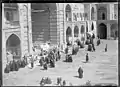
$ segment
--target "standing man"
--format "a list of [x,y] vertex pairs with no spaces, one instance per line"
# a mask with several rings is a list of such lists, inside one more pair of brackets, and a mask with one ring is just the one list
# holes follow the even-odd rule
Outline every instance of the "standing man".
[[95,51],[94,40],[95,37],[94,32],[91,38],[91,42],[93,50],[94,51]]
[[34,66],[34,60],[32,55],[30,55],[31,59],[31,68],[35,67]]

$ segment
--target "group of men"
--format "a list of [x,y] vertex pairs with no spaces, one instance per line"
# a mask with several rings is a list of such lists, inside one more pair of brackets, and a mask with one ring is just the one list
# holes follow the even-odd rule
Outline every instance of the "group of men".
[[8,58],[6,66],[4,70],[5,73],[9,73],[11,71],[17,71],[21,68],[23,68],[28,64],[27,59],[24,55],[24,57],[20,59],[16,59],[14,55],[13,55],[9,52],[7,52],[7,60]]
[[48,51],[44,51],[46,50],[41,49],[41,53],[37,56],[40,56],[39,62],[41,67],[42,65],[44,69],[47,70],[48,68],[48,66],[53,67],[55,67],[55,62],[61,59],[59,58],[61,57],[60,54],[60,51],[56,48],[54,48]]

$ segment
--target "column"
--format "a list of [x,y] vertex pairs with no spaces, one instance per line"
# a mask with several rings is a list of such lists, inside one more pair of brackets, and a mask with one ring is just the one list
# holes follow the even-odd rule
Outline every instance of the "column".
[[80,41],[81,33],[80,32],[81,28],[80,23],[78,27],[79,27],[79,33],[78,37]]
[[72,46],[74,43],[74,24],[72,22]]
[[111,38],[110,37],[110,26],[111,26],[108,22],[107,27],[107,39]]
[[4,74],[4,70],[6,63],[6,58],[5,60],[6,56],[6,49],[5,51],[6,42],[4,29],[5,23],[4,10],[4,3],[2,3],[2,74]]
[[24,46],[23,48],[24,44],[24,26],[23,13],[23,5],[22,4],[18,4],[19,8],[19,18],[21,31],[21,57],[25,56],[24,55]]
[[33,47],[32,38],[32,27],[31,14],[31,4],[29,2],[28,7],[28,21],[29,33],[29,50],[30,54],[33,52],[32,47]]

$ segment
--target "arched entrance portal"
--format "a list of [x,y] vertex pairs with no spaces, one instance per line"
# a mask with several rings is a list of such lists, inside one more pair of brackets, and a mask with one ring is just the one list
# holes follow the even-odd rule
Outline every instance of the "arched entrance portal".
[[66,31],[66,42],[69,42],[72,36],[72,31],[70,27],[68,27]]
[[98,35],[100,38],[101,39],[107,39],[107,28],[105,24],[101,23],[98,28]]
[[14,54],[16,58],[20,58],[21,57],[21,53],[20,40],[18,36],[14,34],[10,35],[6,42],[6,52],[9,51],[13,54]]

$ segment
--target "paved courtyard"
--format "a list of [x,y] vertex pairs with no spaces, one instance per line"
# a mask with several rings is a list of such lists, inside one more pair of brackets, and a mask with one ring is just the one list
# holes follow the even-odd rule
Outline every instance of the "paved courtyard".
[[[85,56],[87,52],[86,49],[80,49],[78,54],[74,56],[73,57],[73,63],[67,63],[62,61],[65,59],[65,55],[63,54],[62,53],[62,57],[60,61],[56,62],[56,67],[54,68],[48,68],[48,70],[46,71],[41,69],[43,68],[37,65],[35,68],[31,69],[30,69],[27,67],[19,69],[19,71],[10,72],[9,74],[4,74],[3,77],[3,85],[8,86],[29,86],[39,86],[40,80],[43,78],[41,77],[47,76],[51,78],[52,80],[52,85],[56,85],[57,81],[57,77],[61,76],[63,80],[66,80],[68,85],[71,83],[72,85],[76,85],[74,86],[85,84],[89,79],[91,82],[91,84],[104,83],[111,83],[118,84],[118,41],[116,40],[102,40],[102,44],[101,45],[96,47],[96,52],[88,52],[90,60],[89,63],[84,63],[85,59]],[[79,65],[80,66],[82,66],[84,73],[83,77],[82,79],[78,78],[78,73],[77,73]],[[108,51],[106,52],[104,52],[104,49],[107,42],[108,46]]]

